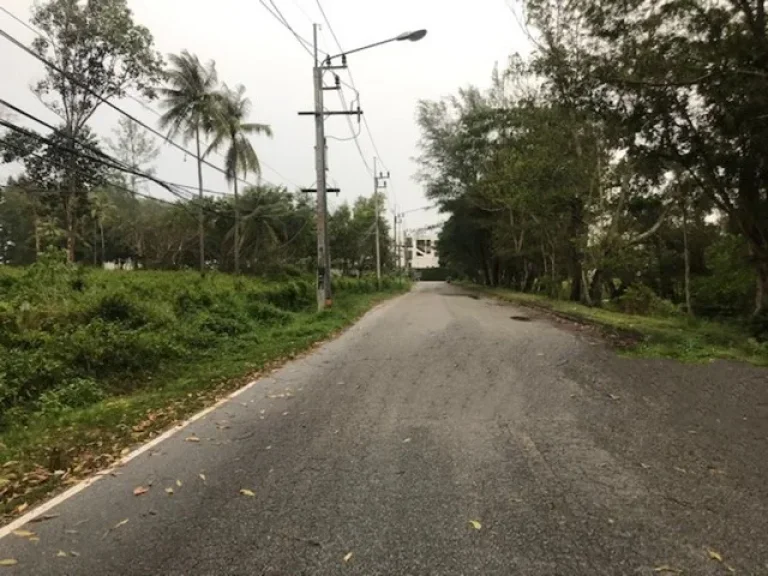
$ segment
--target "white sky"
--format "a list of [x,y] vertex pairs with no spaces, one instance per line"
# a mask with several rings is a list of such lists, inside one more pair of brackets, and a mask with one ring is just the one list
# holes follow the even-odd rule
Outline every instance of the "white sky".
[[[527,41],[503,0],[320,0],[345,51],[394,36],[404,31],[425,28],[429,33],[422,41],[393,43],[349,56],[349,64],[382,162],[391,173],[389,206],[409,211],[427,204],[419,184],[414,179],[419,131],[414,119],[418,99],[438,99],[468,84],[487,86],[496,61],[503,67],[510,53],[528,51]],[[309,187],[314,181],[314,130],[312,116],[298,117],[297,111],[313,109],[312,60],[289,31],[275,20],[257,0],[129,0],[136,21],[151,29],[157,49],[166,54],[187,49],[204,60],[215,59],[220,79],[231,85],[243,83],[253,103],[252,120],[272,125],[274,138],[253,140],[268,182]],[[42,76],[44,66],[0,37],[0,97],[54,124],[57,118],[28,91],[32,81]],[[372,193],[373,182],[353,142],[329,141],[329,184],[342,188],[340,197],[329,197],[331,209],[345,200]],[[303,38],[312,39],[312,22],[323,23],[320,49],[336,53],[334,41],[322,18],[316,0],[274,0],[292,26]],[[159,177],[193,186],[197,181],[194,161],[166,145],[155,164]],[[34,37],[33,33],[0,11],[0,27],[28,45]],[[118,114],[103,108],[92,121],[92,126],[101,136],[109,136]],[[350,137],[350,132],[344,117],[330,117],[326,123],[326,136]],[[0,0],[0,5],[27,21],[32,0]],[[436,211],[407,214],[405,226],[411,228],[438,222]],[[128,99],[119,105],[153,127],[157,118]],[[222,176],[207,168],[204,182],[208,189],[227,190]],[[358,141],[369,166],[375,153],[364,128]],[[340,109],[339,97],[331,91],[325,93],[327,109]],[[152,195],[167,196],[161,189],[152,189]],[[37,130],[42,127],[15,119]],[[220,163],[219,157],[211,156],[212,163]]]

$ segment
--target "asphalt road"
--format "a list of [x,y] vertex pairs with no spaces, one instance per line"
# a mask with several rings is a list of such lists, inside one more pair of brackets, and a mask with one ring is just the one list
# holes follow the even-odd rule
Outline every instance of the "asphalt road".
[[[583,575],[719,574],[768,574],[768,372],[735,364],[685,366],[674,362],[620,359],[586,331],[439,284],[421,284],[411,293],[380,306],[334,342],[286,366],[195,423],[53,509],[57,517],[27,526],[40,540],[11,535],[0,541],[0,557],[19,560],[0,574],[59,575]],[[134,496],[137,486],[150,487],[146,494]]]

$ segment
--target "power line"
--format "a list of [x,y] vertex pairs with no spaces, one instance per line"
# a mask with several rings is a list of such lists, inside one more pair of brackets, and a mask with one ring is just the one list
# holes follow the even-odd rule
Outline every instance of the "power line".
[[[98,156],[92,156],[76,149],[61,145],[42,135],[7,121],[0,119],[0,125],[31,138],[44,143],[50,147],[63,151],[69,154],[104,166],[122,172],[138,176],[157,184],[179,199],[194,202],[174,188],[171,184],[153,176],[127,166],[106,154],[73,138],[70,140],[85,148],[97,150]],[[202,205],[201,209],[217,214],[221,212],[208,209]],[[51,160],[41,157],[47,161]],[[128,188],[120,187],[130,191]]]
[[[155,201],[172,206],[180,207],[189,213],[193,214],[184,203],[173,202],[145,194],[131,189],[116,182],[108,182],[110,186],[136,196]],[[10,143],[6,142],[5,145],[14,149],[19,153],[33,156],[39,159],[50,163],[56,165],[61,169],[67,170],[73,168],[60,161],[55,161],[37,152],[30,152]],[[21,183],[19,187],[26,190],[34,190],[40,192],[51,192],[43,188],[29,188],[26,183]],[[74,168],[73,172],[82,176],[88,176],[84,171]],[[175,194],[173,195],[194,205],[194,201]],[[206,210],[220,216],[228,214],[216,211]],[[70,151],[65,147],[59,147],[61,149],[68,152]],[[34,134],[29,134],[34,137]]]
[[[37,29],[14,14],[4,7],[0,6],[1,10],[13,19],[41,38],[48,40],[47,36]],[[134,95],[129,93],[124,96],[138,104],[143,108],[159,118],[162,117],[162,114]],[[299,185],[287,178],[276,169],[260,159],[260,164],[274,173],[288,183],[298,188]],[[276,186],[274,183],[261,176],[259,177],[270,185]],[[212,152],[221,159],[225,159],[223,155],[217,151]],[[163,141],[170,141],[169,136],[161,137]]]
[[[0,10],[41,38],[48,39],[42,32],[8,10],[7,8],[0,6]],[[124,96],[133,101],[157,117],[162,117],[162,114],[137,97],[129,93]],[[274,168],[264,162],[260,158],[260,164],[277,174],[281,178],[293,186],[300,187]],[[220,158],[224,159],[224,155],[216,151],[212,152]],[[160,136],[164,142],[170,141],[169,136]],[[275,184],[262,177],[264,181],[271,185],[276,186]]]
[[[190,156],[197,158],[197,156],[189,150],[168,138],[155,129],[149,126],[113,103],[108,100],[84,83],[79,81],[58,66],[34,51],[2,29],[0,29],[0,35],[20,49],[24,51],[55,71],[75,85],[86,91],[102,103],[128,118],[146,130],[147,130],[165,142]],[[199,160],[205,165],[210,167],[227,176],[227,171],[202,158]],[[253,184],[244,179],[235,176],[237,180],[246,184],[253,186]]]
[[[384,169],[388,171],[386,164],[383,160],[375,141],[366,117],[362,116],[362,125],[365,129],[367,133],[373,149]],[[338,48],[340,53],[344,52],[343,48],[325,12],[320,0],[316,0],[317,5],[326,24]],[[365,165],[368,172],[371,173],[371,170],[357,140],[359,136],[360,130],[355,136],[355,132],[351,124],[351,120],[347,118],[350,130],[355,140],[356,146]],[[347,65],[347,71],[350,78],[351,88],[359,95],[351,69]]]
[[314,58],[314,54],[312,48],[313,44],[298,34],[288,22],[274,2],[274,0],[269,0],[272,8],[268,5],[265,0],[259,0],[260,4],[283,26],[289,30],[299,43],[299,44],[308,54]]
[[[0,98],[0,104],[25,117],[43,126],[56,133],[61,133],[61,130],[30,113]],[[167,180],[162,181],[172,186],[197,191],[199,187],[172,182]],[[233,195],[228,192],[203,188],[203,192],[216,195],[227,196]],[[85,143],[78,141],[78,144],[90,150],[98,155],[102,155],[103,151]],[[127,167],[132,168],[131,166],[117,159],[114,160]]]
[[292,0],[293,4],[299,9],[306,18],[310,24],[310,25],[314,23],[314,21],[309,15],[306,10],[302,7],[299,1],[300,0]]
[[[362,121],[370,140],[375,153],[385,170],[388,170],[386,164],[383,162],[381,153],[379,151],[374,139],[366,117],[362,117]],[[316,0],[319,9],[340,52],[343,53],[344,51],[322,6],[320,0]],[[352,89],[357,90],[351,68],[347,67],[347,71],[349,75]]]

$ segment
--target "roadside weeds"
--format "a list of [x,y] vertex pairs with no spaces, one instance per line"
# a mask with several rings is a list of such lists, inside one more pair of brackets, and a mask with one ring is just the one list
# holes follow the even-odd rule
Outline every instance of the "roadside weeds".
[[0,524],[5,524],[29,510],[32,506],[100,471],[115,465],[134,448],[148,441],[197,412],[220,401],[239,388],[336,337],[376,305],[401,293],[393,291],[380,293],[344,294],[337,299],[332,309],[321,313],[309,312],[298,314],[295,323],[271,328],[264,333],[234,338],[225,346],[201,353],[200,361],[180,368],[162,370],[151,378],[156,382],[153,387],[122,396],[113,397],[83,409],[73,409],[5,430],[0,436]]
[[565,321],[593,327],[609,342],[624,355],[653,358],[670,358],[686,362],[708,362],[718,359],[743,361],[758,366],[768,366],[768,343],[759,343],[735,325],[683,316],[656,317],[632,315],[599,308],[594,308],[571,302],[555,300],[543,296],[516,292],[510,290],[460,283],[461,288],[482,293],[497,299],[530,308]]

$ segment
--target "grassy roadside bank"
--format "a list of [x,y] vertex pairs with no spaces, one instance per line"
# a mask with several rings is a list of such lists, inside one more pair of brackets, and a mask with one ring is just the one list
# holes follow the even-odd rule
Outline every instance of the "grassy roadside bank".
[[0,512],[6,522],[46,496],[114,462],[129,449],[229,393],[253,377],[311,348],[354,322],[375,304],[407,289],[407,283],[388,279],[379,293],[371,280],[338,280],[333,308],[322,313],[313,312],[314,292],[312,282],[303,279],[275,282],[213,275],[202,280],[195,273],[121,273],[54,271],[45,290],[36,275],[49,274],[50,270],[24,270],[0,275],[0,476]]
[[617,335],[626,346],[622,346],[622,353],[633,356],[670,358],[690,362],[702,362],[718,359],[738,360],[761,366],[768,366],[768,343],[761,343],[750,337],[748,333],[737,325],[699,319],[693,319],[681,314],[668,316],[645,316],[628,314],[601,308],[594,308],[571,302],[551,299],[543,296],[516,292],[507,289],[489,288],[460,282],[462,287],[481,292],[502,300],[554,314],[569,320],[593,325],[605,333]]

